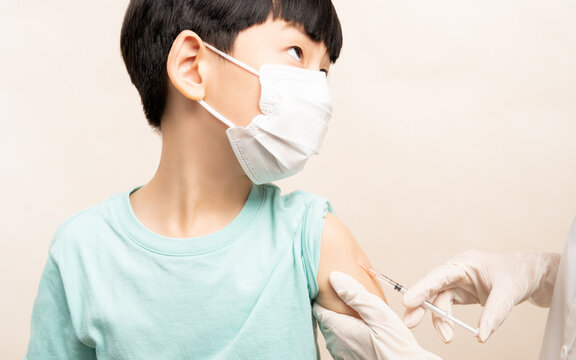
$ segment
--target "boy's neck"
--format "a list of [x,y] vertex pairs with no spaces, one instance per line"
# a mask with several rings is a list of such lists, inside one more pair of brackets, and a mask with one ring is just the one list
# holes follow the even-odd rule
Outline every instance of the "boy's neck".
[[150,182],[131,195],[130,200],[133,211],[140,222],[150,230],[161,235],[180,238],[201,236],[220,230],[232,221],[238,214],[246,202],[252,183],[244,173],[233,152],[225,133],[225,127],[218,121],[206,114],[200,113],[192,119],[163,119],[162,131],[163,143],[160,163],[156,173]]

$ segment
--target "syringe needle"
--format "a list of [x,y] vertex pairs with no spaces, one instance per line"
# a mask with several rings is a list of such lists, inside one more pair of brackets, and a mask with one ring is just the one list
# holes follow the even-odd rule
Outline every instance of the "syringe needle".
[[[452,315],[429,302],[426,301],[421,305],[425,308],[439,315],[444,319],[448,319],[470,331],[476,336],[478,333],[479,329],[475,328],[452,316]],[[365,266],[365,265],[359,263],[360,266],[372,276],[375,277],[393,287],[397,291],[403,294],[407,292],[407,289],[395,281],[383,274]]]

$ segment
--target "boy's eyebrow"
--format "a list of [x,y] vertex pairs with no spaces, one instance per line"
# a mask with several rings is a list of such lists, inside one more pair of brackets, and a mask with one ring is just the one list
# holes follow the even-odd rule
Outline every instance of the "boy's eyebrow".
[[[289,30],[296,30],[301,36],[310,41],[313,42],[313,41],[303,28],[303,26],[299,24],[290,23],[286,22],[288,23],[284,24],[283,28]],[[324,56],[328,55],[329,57],[329,51],[330,50],[326,49]]]

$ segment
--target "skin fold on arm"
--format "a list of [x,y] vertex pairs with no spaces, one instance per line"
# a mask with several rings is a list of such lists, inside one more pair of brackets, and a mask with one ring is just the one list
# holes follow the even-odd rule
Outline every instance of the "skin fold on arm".
[[371,266],[370,262],[348,229],[335,215],[328,213],[325,219],[325,224],[322,236],[322,240],[320,254],[320,259],[317,279],[319,291],[316,301],[325,308],[343,314],[353,316],[359,318],[358,314],[341,300],[331,286],[329,280],[329,276],[332,271],[339,271],[349,275],[365,286],[368,291],[378,296],[386,302],[386,299],[378,280],[372,277],[362,269],[359,265],[359,262],[367,266]]

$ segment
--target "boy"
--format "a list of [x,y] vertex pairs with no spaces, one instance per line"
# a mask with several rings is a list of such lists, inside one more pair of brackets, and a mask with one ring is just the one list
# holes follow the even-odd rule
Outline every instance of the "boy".
[[329,287],[328,274],[336,269],[349,273],[381,297],[381,289],[356,264],[369,262],[351,235],[332,213],[328,201],[303,191],[281,196],[278,188],[268,183],[299,172],[309,156],[317,152],[332,110],[325,80],[330,66],[339,56],[342,40],[339,21],[330,0],[131,0],[125,17],[121,37],[121,51],[131,79],[139,92],[148,122],[162,135],[163,145],[158,171],[147,184],[116,195],[73,216],[62,224],[53,239],[32,315],[32,327],[27,359],[317,359],[311,304],[313,300],[330,310],[355,315]]

